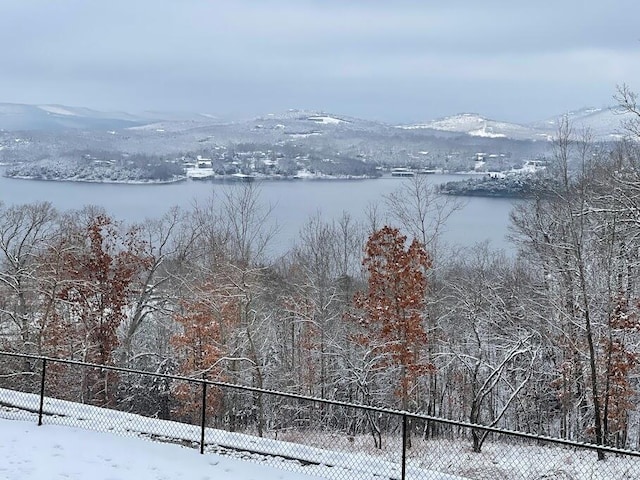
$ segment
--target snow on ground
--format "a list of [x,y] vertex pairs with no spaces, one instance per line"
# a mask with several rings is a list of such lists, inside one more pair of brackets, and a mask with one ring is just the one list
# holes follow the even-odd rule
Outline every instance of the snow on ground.
[[474,136],[489,138],[505,138],[506,136],[505,134],[501,133],[495,133],[489,130],[485,127],[482,128],[477,130],[473,130],[468,132],[469,135]]
[[290,138],[307,138],[313,136],[319,136],[323,134],[320,132],[309,132],[307,133],[290,133],[288,134]]
[[200,455],[196,450],[174,445],[150,442],[135,438],[124,438],[109,434],[53,425],[44,425],[40,427],[33,423],[0,419],[0,478],[15,480],[194,480],[309,480],[321,478],[264,466],[214,454]]
[[40,105],[37,107],[48,113],[59,115],[68,116],[77,116],[77,114],[69,110],[59,106],[55,105]]
[[512,123],[495,121],[483,117],[477,114],[466,113],[452,116],[420,124],[410,125],[400,125],[396,127],[407,130],[426,129],[430,129],[442,131],[461,133],[465,133],[471,136],[489,138],[513,138],[518,139],[522,138],[527,139],[534,138],[539,131],[530,127]]
[[[373,448],[369,437],[343,438],[337,432],[282,432],[277,438],[261,438],[253,435],[207,428],[205,434],[205,456],[198,453],[201,430],[199,426],[163,420],[45,397],[43,427],[37,427],[39,396],[0,388],[0,468],[0,480],[87,480],[171,480],[175,479],[286,480],[330,479],[334,480],[370,480],[395,479],[400,478],[399,445],[392,436],[385,439],[386,453]],[[606,480],[639,478],[640,458],[609,455],[606,462],[598,462],[594,451],[520,443],[486,442],[482,454],[472,453],[467,440],[425,440],[416,437],[407,464],[407,479],[416,480],[506,479],[538,479]],[[297,442],[310,442],[313,446]]]
[[322,115],[316,115],[314,116],[309,116],[308,119],[309,120],[319,123],[324,124],[333,124],[333,125],[342,123],[346,123],[345,121],[334,117]]
[[[338,451],[334,449],[314,447],[302,444],[207,428],[205,434],[205,450],[208,454],[222,453],[256,462],[260,465],[300,471],[317,476],[309,478],[376,480],[382,478],[399,478],[400,463],[363,453]],[[44,424],[72,427],[80,427],[84,429],[188,445],[199,445],[201,431],[200,426],[151,418],[129,413],[45,397],[44,402]],[[33,424],[37,423],[37,413],[40,396],[6,389],[0,389],[0,419],[21,420],[30,419]],[[459,480],[460,477],[428,471],[408,464],[407,469],[412,478],[428,478],[432,480]],[[283,479],[308,477],[283,477]]]
[[205,179],[214,177],[216,174],[213,168],[203,167],[193,167],[185,169],[185,174],[188,178],[199,179]]

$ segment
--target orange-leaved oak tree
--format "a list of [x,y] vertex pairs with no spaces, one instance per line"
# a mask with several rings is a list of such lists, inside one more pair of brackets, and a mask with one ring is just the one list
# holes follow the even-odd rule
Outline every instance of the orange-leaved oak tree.
[[602,416],[603,429],[609,444],[616,447],[622,448],[626,445],[629,423],[629,416],[634,406],[634,398],[637,393],[634,387],[632,378],[635,373],[639,360],[639,355],[637,351],[637,341],[640,330],[640,318],[636,309],[629,305],[629,301],[624,293],[620,293],[615,300],[615,305],[608,323],[608,334],[601,340],[605,357],[605,364],[601,374],[604,391],[603,396],[604,402]]
[[[117,330],[127,313],[130,296],[136,288],[136,280],[139,273],[149,266],[150,259],[136,229],[124,230],[106,214],[87,210],[82,212],[75,218],[69,218],[68,230],[61,240],[58,273],[62,279],[57,294],[57,321],[68,336],[75,337],[75,341],[70,342],[73,351],[65,353],[71,357],[81,353],[82,360],[104,365],[112,364],[114,352],[118,346]],[[82,382],[87,399],[107,404],[113,400],[115,376],[102,371],[87,376]]]
[[[174,315],[174,319],[181,328],[172,338],[171,342],[177,349],[179,360],[179,370],[182,375],[201,377],[211,380],[224,379],[221,361],[227,350],[225,342],[229,332],[236,323],[239,315],[239,304],[228,289],[216,288],[211,282],[205,282],[197,290],[193,299],[180,301],[180,311]],[[199,386],[189,383],[179,383],[174,390],[180,404],[174,411],[180,416],[195,422],[199,417],[201,410],[201,391]],[[220,401],[219,391],[210,387],[207,394],[207,416],[211,416],[218,408]]]
[[423,323],[425,300],[428,283],[428,271],[433,263],[423,244],[416,239],[407,247],[407,239],[395,228],[386,226],[371,234],[366,244],[363,265],[368,275],[366,290],[356,294],[354,298],[355,313],[351,315],[358,322],[362,329],[355,339],[359,344],[367,346],[372,354],[378,358],[378,366],[397,370],[396,392],[402,409],[408,409],[418,378],[434,370],[434,366],[425,360],[422,354],[428,339]]

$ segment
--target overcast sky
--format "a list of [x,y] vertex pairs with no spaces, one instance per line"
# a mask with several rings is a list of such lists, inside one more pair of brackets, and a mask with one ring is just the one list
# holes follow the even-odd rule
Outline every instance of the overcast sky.
[[625,83],[640,91],[640,0],[539,0],[535,1],[497,0],[259,0],[0,0],[0,43],[2,47],[0,78],[0,102],[51,103],[135,112],[147,110],[186,111],[242,116],[303,108],[394,122],[422,121],[462,112],[477,112],[495,119],[529,122],[587,106],[611,105],[616,86]]

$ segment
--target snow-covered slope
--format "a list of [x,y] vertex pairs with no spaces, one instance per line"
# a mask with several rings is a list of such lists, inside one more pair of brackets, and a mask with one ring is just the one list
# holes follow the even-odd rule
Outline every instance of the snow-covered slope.
[[633,116],[629,114],[623,114],[617,107],[606,107],[598,108],[590,107],[574,111],[570,111],[563,115],[559,115],[534,124],[534,126],[541,129],[545,129],[555,132],[557,129],[562,117],[566,115],[570,122],[572,129],[577,133],[588,129],[597,140],[615,140],[624,136],[623,122],[632,120]]
[[149,120],[122,112],[102,112],[82,107],[72,107],[60,105],[35,105],[0,103],[0,129],[9,131],[30,130],[46,130],[79,129],[89,130],[98,129],[117,129],[141,124]]
[[135,438],[123,438],[110,434],[54,425],[38,426],[32,422],[0,420],[0,478],[15,480],[163,480],[221,479],[230,480],[309,480],[323,478],[283,470],[213,454],[201,455],[195,450],[167,444],[149,442]]
[[[385,458],[382,450],[339,452],[340,437],[327,431],[330,448],[319,448],[267,438],[206,428],[206,455],[200,455],[197,449],[180,447],[177,443],[197,446],[201,435],[199,427],[48,398],[44,402],[44,426],[37,427],[38,396],[0,388],[0,479],[23,480],[191,480],[277,480],[347,479],[372,480],[399,478],[399,457]],[[467,440],[424,440],[416,437],[407,469],[407,479],[460,480],[464,478],[569,478],[578,480],[635,478],[638,458],[609,455],[606,462],[600,462],[592,451],[514,442],[486,442],[482,454],[470,452]],[[164,443],[152,442],[149,438],[163,439]],[[440,473],[435,470],[443,469],[448,473]]]
[[[397,477],[400,470],[398,462],[382,457],[338,450],[334,443],[333,449],[313,447],[303,444],[208,428],[205,432],[205,453],[214,455],[220,451],[259,463],[267,472],[269,467],[277,467],[288,470],[303,471],[315,476],[303,476],[260,477],[269,480],[273,478],[294,479],[320,478],[333,479],[355,478],[366,480]],[[45,423],[48,429],[52,424],[69,427],[80,427],[90,430],[140,438],[162,439],[166,442],[199,446],[201,431],[199,426],[154,418],[50,398],[44,398]],[[39,396],[7,389],[0,389],[0,421],[29,419],[35,424],[38,418]],[[408,471],[417,478],[428,476],[434,480],[462,480],[457,476],[428,471],[413,465],[407,465]],[[255,478],[251,477],[214,476],[210,478]],[[2,445],[3,424],[0,422],[0,445]],[[201,478],[196,476],[183,477],[168,476],[164,478]],[[0,461],[0,479],[4,479],[1,468]],[[132,476],[131,480],[146,479]],[[2,449],[0,447],[0,458],[4,458]],[[77,477],[83,480],[90,477]]]
[[633,119],[629,114],[623,115],[614,107],[604,107],[602,108],[586,108],[566,113],[528,124],[518,124],[493,120],[474,113],[464,113],[423,123],[410,125],[400,125],[399,128],[410,130],[426,129],[467,134],[471,136],[490,138],[507,138],[517,140],[550,140],[556,135],[561,118],[567,116],[575,133],[589,128],[595,140],[614,140],[619,138],[624,134],[623,127],[623,121]]
[[144,112],[136,114],[114,111],[100,111],[83,107],[77,107],[55,104],[28,105],[24,104],[0,103],[0,129],[9,131],[30,130],[50,130],[73,129],[87,130],[104,129],[119,129],[131,127],[138,127],[159,122],[164,122],[168,129],[175,130],[191,128],[201,125],[215,123],[221,121],[213,115],[205,113],[165,112]]
[[258,124],[280,126],[280,128],[299,128],[303,127],[316,128],[316,127],[332,129],[336,127],[361,129],[386,127],[384,123],[321,111],[303,110],[291,109],[283,112],[269,113],[246,121]]
[[[133,114],[122,112],[105,112],[82,107],[76,107],[54,104],[28,105],[24,104],[0,103],[0,130],[12,131],[27,130],[117,130],[129,128],[136,132],[156,134],[156,133],[185,132],[198,129],[224,129],[240,136],[257,137],[266,137],[273,133],[279,138],[340,135],[346,132],[387,133],[401,129],[408,135],[421,136],[444,135],[437,132],[447,132],[450,136],[467,135],[476,139],[549,140],[556,134],[560,115],[529,124],[521,124],[490,119],[475,113],[463,113],[421,123],[397,125],[396,129],[382,122],[362,119],[327,112],[293,109],[278,113],[270,113],[252,118],[233,121],[222,119],[207,113],[173,112],[152,111]],[[587,127],[592,131],[596,140],[609,140],[619,138],[623,130],[621,123],[630,116],[620,115],[615,108],[587,108],[567,113],[575,131]]]
[[407,125],[402,125],[398,128],[409,130],[427,129],[466,134],[477,137],[492,138],[533,139],[538,139],[538,132],[531,128],[526,126],[513,123],[504,122],[488,119],[476,113],[464,113],[439,119],[419,124]]
[[346,123],[346,121],[336,117],[327,115],[313,115],[308,117],[308,120],[318,123],[325,124],[338,125],[336,124]]
[[357,118],[320,111],[300,110],[292,109],[283,112],[275,113],[270,113],[256,117],[227,123],[226,126],[218,125],[217,128],[224,127],[230,131],[241,132],[250,132],[258,139],[265,139],[271,136],[275,141],[316,137],[324,137],[331,138],[355,132],[362,133],[383,133],[392,128],[388,125],[380,122]]

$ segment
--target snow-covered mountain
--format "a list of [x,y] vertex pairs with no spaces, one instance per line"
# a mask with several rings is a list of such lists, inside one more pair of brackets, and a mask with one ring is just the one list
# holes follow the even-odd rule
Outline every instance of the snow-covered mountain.
[[[320,111],[297,110],[293,109],[278,113],[270,113],[243,120],[228,121],[206,113],[172,112],[145,112],[133,114],[122,112],[105,112],[82,107],[73,107],[55,104],[30,105],[24,104],[0,103],[0,130],[9,131],[31,130],[38,131],[82,130],[89,131],[125,130],[163,134],[213,129],[218,133],[221,129],[237,136],[247,137],[302,138],[309,136],[340,136],[350,132],[363,132],[367,134],[391,134],[401,131],[406,135],[423,137],[447,134],[449,137],[466,136],[471,139],[531,141],[549,141],[556,134],[561,115],[528,124],[521,124],[491,119],[476,113],[464,113],[415,124],[405,124],[394,126],[380,122]],[[622,115],[613,108],[586,108],[566,113],[575,132],[589,127],[595,140],[612,140],[620,137],[623,132],[622,122],[631,116]]]
[[89,130],[96,129],[119,129],[141,124],[147,120],[141,117],[121,112],[102,112],[82,107],[72,107],[60,105],[35,105],[4,103],[0,103],[0,129],[9,131],[30,130],[46,130],[79,129]]
[[519,140],[528,139],[532,140],[542,138],[536,130],[527,126],[514,123],[504,122],[489,119],[475,113],[463,113],[423,123],[410,125],[401,125],[397,128],[408,130],[422,130],[422,129],[452,132],[467,134],[471,136],[489,138],[507,138]]
[[553,117],[537,123],[533,124],[534,128],[550,130],[553,134],[557,129],[562,117],[565,116],[569,119],[573,131],[579,134],[582,131],[589,130],[595,139],[602,140],[615,140],[624,136],[624,130],[623,126],[624,122],[632,119],[632,115],[623,113],[619,108],[611,107],[603,107],[599,108],[589,107],[578,110],[567,112],[566,114]]
[[184,124],[183,128],[190,128],[195,125],[210,124],[219,121],[215,116],[206,113],[174,112],[145,112],[134,114],[125,112],[101,111],[83,107],[77,107],[55,104],[47,104],[35,105],[8,103],[0,103],[0,130],[11,131],[50,131],[74,129],[81,130],[116,130],[153,124],[160,122],[177,125]]
[[603,141],[620,139],[624,134],[623,122],[633,119],[631,115],[622,113],[614,107],[594,108],[590,107],[557,115],[544,120],[526,124],[521,124],[492,120],[475,113],[463,113],[423,123],[408,125],[401,125],[397,128],[408,130],[432,130],[459,133],[477,137],[492,138],[506,138],[516,140],[551,140],[556,134],[562,118],[566,116],[569,120],[573,131],[578,133],[588,128],[594,139]]
[[385,123],[322,111],[303,110],[291,109],[284,112],[276,113],[270,113],[259,116],[251,120],[257,124],[271,125],[275,125],[280,128],[283,126],[288,126],[292,128],[303,128],[307,127],[311,128],[320,127],[339,128],[346,129],[353,128],[357,129],[388,128]]

